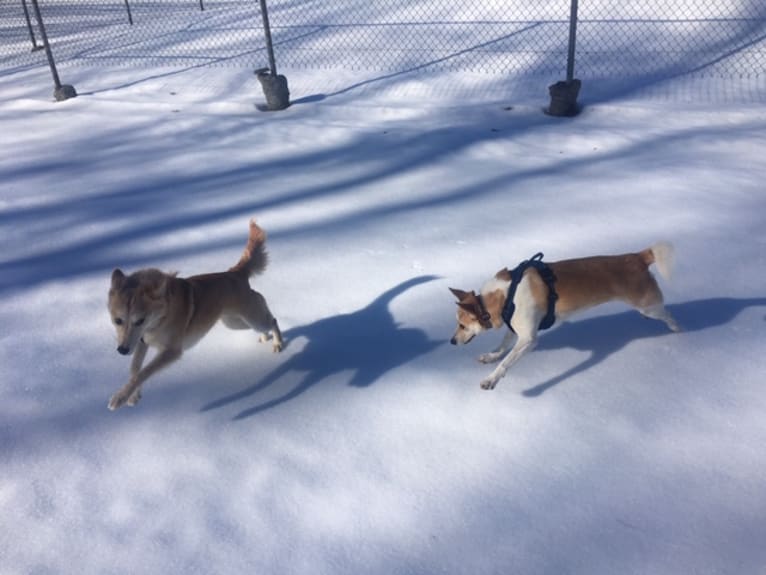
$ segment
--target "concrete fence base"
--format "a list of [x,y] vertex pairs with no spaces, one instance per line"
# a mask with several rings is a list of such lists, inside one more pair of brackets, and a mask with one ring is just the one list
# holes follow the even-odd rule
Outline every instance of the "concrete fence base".
[[75,89],[72,85],[68,85],[64,84],[66,85],[61,85],[55,88],[54,93],[54,97],[56,101],[63,101],[78,96]]
[[285,76],[281,75],[273,75],[269,70],[258,70],[256,75],[262,87],[267,103],[265,109],[271,111],[283,110],[290,105],[288,84]]
[[578,78],[570,81],[560,81],[548,87],[551,99],[550,106],[545,110],[547,114],[554,116],[575,116],[579,111],[577,99],[581,86],[581,82]]

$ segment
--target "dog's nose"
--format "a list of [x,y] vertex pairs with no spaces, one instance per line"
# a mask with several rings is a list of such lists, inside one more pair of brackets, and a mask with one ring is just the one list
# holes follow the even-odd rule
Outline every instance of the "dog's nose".
[[128,355],[130,351],[129,347],[123,346],[122,345],[117,348],[118,353],[119,353],[122,355]]
[[453,345],[457,345],[457,342],[455,337],[453,337],[452,339],[451,337],[450,343]]

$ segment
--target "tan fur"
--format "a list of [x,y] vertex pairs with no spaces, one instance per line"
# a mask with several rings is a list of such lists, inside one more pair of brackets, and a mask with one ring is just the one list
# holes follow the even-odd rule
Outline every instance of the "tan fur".
[[[623,301],[648,317],[664,321],[672,331],[679,331],[679,326],[663,306],[663,294],[648,267],[656,262],[661,273],[668,277],[673,249],[667,244],[657,244],[640,252],[614,256],[599,256],[559,261],[547,264],[556,276],[555,289],[558,296],[555,306],[556,320],[561,320],[576,312],[614,300]],[[483,388],[492,389],[510,366],[535,345],[540,321],[546,314],[548,302],[548,287],[534,268],[529,268],[524,274],[514,298],[516,309],[511,323],[519,338],[511,350],[513,335],[510,330],[500,346],[492,352],[480,356],[480,361],[488,363],[504,359],[491,375],[481,383]],[[480,295],[450,288],[458,300],[458,326],[451,340],[452,344],[464,344],[489,327],[480,317],[483,312],[489,313],[491,328],[503,328],[502,314],[511,280],[511,273],[503,268],[485,286]]]
[[[183,351],[195,345],[220,318],[231,329],[253,329],[263,332],[272,338],[274,352],[280,351],[284,343],[276,320],[271,314],[262,295],[250,288],[248,277],[264,270],[268,260],[265,248],[266,233],[252,220],[247,244],[240,261],[227,272],[213,273],[183,278],[154,269],[144,269],[127,276],[119,269],[113,270],[108,299],[108,308],[117,332],[118,350],[123,355],[134,354],[129,381],[113,395],[109,403],[109,409],[113,410],[125,405],[135,405],[141,397],[141,385],[153,374],[182,356]],[[142,366],[149,346],[155,348],[158,352],[147,365]]]
[[[556,305],[557,314],[566,315],[613,300],[620,300],[635,308],[640,309],[662,303],[663,297],[655,279],[648,269],[654,261],[653,252],[649,249],[636,254],[629,254],[614,256],[601,256],[562,261],[549,264],[557,278],[556,289],[559,296]],[[537,302],[542,306],[546,305],[547,289],[537,273],[532,283]]]

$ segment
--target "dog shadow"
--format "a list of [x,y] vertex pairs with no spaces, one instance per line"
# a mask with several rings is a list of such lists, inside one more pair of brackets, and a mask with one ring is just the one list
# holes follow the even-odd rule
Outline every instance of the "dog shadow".
[[388,305],[398,296],[413,287],[434,280],[437,276],[420,276],[404,282],[386,291],[367,306],[355,312],[322,319],[310,324],[290,329],[283,333],[287,342],[303,337],[308,340],[303,350],[285,361],[259,382],[243,390],[214,401],[201,408],[202,412],[220,408],[246,399],[269,387],[290,371],[306,372],[304,378],[294,387],[279,397],[264,402],[240,412],[234,419],[238,420],[247,418],[296,398],[327,377],[345,371],[352,371],[349,385],[363,388],[372,384],[387,372],[433,350],[444,342],[429,339],[423,330],[403,327],[396,323]]
[[[630,343],[638,339],[672,334],[662,321],[647,320],[631,309],[622,313],[566,323],[549,334],[541,336],[537,349],[554,349],[571,348],[591,353],[587,359],[548,381],[537,385],[522,392],[525,397],[538,397],[561,382],[598,364]],[[666,306],[679,323],[683,332],[694,332],[725,325],[746,308],[757,306],[766,306],[766,298],[749,298],[745,299],[725,298],[711,298]]]

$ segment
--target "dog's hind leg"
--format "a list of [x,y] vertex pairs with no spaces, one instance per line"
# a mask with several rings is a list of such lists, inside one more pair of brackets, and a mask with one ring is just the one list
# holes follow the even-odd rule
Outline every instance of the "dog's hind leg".
[[669,312],[667,310],[662,303],[660,303],[648,307],[639,309],[639,312],[646,317],[662,321],[668,326],[668,328],[674,332],[682,331],[679,325]]
[[267,341],[272,338],[273,342],[272,346],[274,352],[279,352],[284,348],[284,343],[280,328],[276,319],[272,317],[272,324],[269,333],[261,336],[261,341]]
[[680,327],[672,316],[664,307],[664,298],[661,290],[655,278],[649,273],[647,273],[644,280],[644,286],[641,292],[638,296],[630,297],[626,301],[640,312],[645,317],[662,321],[667,325],[669,329],[675,332],[681,331]]
[[241,317],[233,315],[225,315],[220,318],[223,324],[230,329],[234,330],[253,329],[246,321],[244,321]]
[[243,308],[239,310],[241,319],[245,322],[253,329],[257,331],[262,332],[261,341],[265,341],[272,340],[272,347],[275,352],[281,351],[283,347],[283,338],[276,319],[270,312],[264,297],[259,293],[253,290],[250,290],[248,299]]

